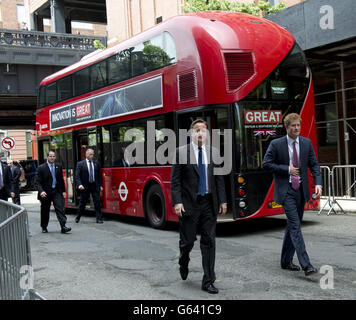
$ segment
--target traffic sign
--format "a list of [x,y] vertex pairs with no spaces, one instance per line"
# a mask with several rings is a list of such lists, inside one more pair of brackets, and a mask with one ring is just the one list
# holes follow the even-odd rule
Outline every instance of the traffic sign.
[[1,144],[2,148],[8,151],[15,149],[15,140],[13,138],[9,137],[6,137],[2,139]]

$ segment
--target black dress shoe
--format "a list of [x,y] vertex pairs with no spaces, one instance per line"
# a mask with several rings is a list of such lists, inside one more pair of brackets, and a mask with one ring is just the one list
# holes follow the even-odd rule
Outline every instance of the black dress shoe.
[[182,267],[180,267],[180,273],[182,280],[186,280],[188,276],[189,272],[189,270],[186,266],[186,268]]
[[305,276],[309,276],[310,275],[317,272],[318,270],[315,268],[310,264],[309,266],[308,264],[308,267],[304,269],[305,275]]
[[294,271],[300,271],[300,267],[296,265],[291,262],[290,263],[283,265],[281,265],[281,268],[284,269]]
[[42,228],[42,233],[48,233],[48,232],[47,228]]
[[96,223],[103,224],[103,220],[101,219],[96,219]]
[[61,228],[61,233],[63,233],[63,234],[71,231],[71,229],[72,228],[68,227],[65,226]]
[[78,223],[79,223],[81,217],[79,214],[77,217],[76,215],[75,222]]
[[210,294],[218,294],[219,292],[219,291],[212,283],[207,286],[202,286],[202,290],[208,292]]

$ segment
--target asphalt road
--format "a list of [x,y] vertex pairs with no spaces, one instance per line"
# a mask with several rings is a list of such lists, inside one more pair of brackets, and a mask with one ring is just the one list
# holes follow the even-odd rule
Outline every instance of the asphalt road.
[[304,272],[294,272],[282,270],[279,265],[280,254],[285,224],[285,216],[278,216],[239,222],[219,224],[217,228],[216,272],[217,278],[216,285],[220,290],[219,295],[210,295],[200,289],[202,276],[201,257],[199,243],[199,236],[191,255],[189,278],[185,282],[180,279],[178,264],[178,230],[176,224],[169,224],[168,229],[163,231],[150,228],[143,219],[104,214],[104,224],[96,224],[93,212],[83,216],[79,224],[74,223],[75,214],[68,215],[68,226],[72,227],[71,233],[62,235],[53,210],[47,234],[41,234],[39,204],[34,193],[21,194],[22,205],[28,210],[31,238],[32,264],[34,271],[34,289],[47,299],[71,300],[152,299],[156,300],[199,299],[273,300],[336,299],[356,299],[356,214],[319,215],[315,212],[306,212],[302,228],[309,256],[313,265],[322,271],[310,277],[305,277]]

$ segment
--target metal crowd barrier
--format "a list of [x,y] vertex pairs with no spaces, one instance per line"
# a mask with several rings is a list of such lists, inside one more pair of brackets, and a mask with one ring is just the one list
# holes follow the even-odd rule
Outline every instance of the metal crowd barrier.
[[0,300],[24,300],[45,299],[33,289],[33,273],[31,259],[28,218],[26,209],[22,207],[0,199]]
[[328,216],[332,210],[335,214],[336,212],[333,206],[337,205],[343,214],[345,212],[341,205],[340,201],[355,201],[356,206],[356,165],[337,165],[330,168],[326,166],[321,166],[321,172],[323,180],[323,190],[325,190],[329,193],[326,195],[327,199],[324,205],[317,214],[319,214],[323,211],[327,204],[330,208],[327,214]]

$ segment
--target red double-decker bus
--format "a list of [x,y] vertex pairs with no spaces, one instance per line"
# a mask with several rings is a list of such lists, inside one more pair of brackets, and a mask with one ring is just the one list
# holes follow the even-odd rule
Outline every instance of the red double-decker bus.
[[[176,133],[177,146],[179,129],[189,129],[192,120],[203,117],[208,123],[210,131],[219,130],[220,153],[231,153],[231,169],[225,177],[229,213],[220,220],[229,221],[284,213],[281,206],[273,202],[273,177],[262,168],[262,159],[271,140],[286,134],[282,121],[285,115],[292,112],[300,113],[303,119],[302,134],[311,139],[315,148],[316,142],[312,80],[305,56],[289,32],[270,21],[246,14],[227,12],[201,12],[174,17],[113,47],[84,57],[81,61],[45,78],[40,84],[36,120],[38,139],[39,161],[43,162],[48,149],[54,149],[63,165],[67,191],[66,208],[76,208],[79,202],[74,180],[76,163],[84,157],[85,150],[89,147],[96,151],[96,155],[102,166],[103,185],[102,206],[104,212],[145,217],[154,228],[163,228],[166,221],[178,221],[171,204],[170,183],[171,164],[162,162],[155,156],[167,141],[166,128]],[[126,162],[125,151],[134,142],[141,151],[142,159],[133,163]],[[227,132],[231,133],[232,140],[227,144],[225,137]],[[317,201],[312,200],[309,206],[318,206]]]

